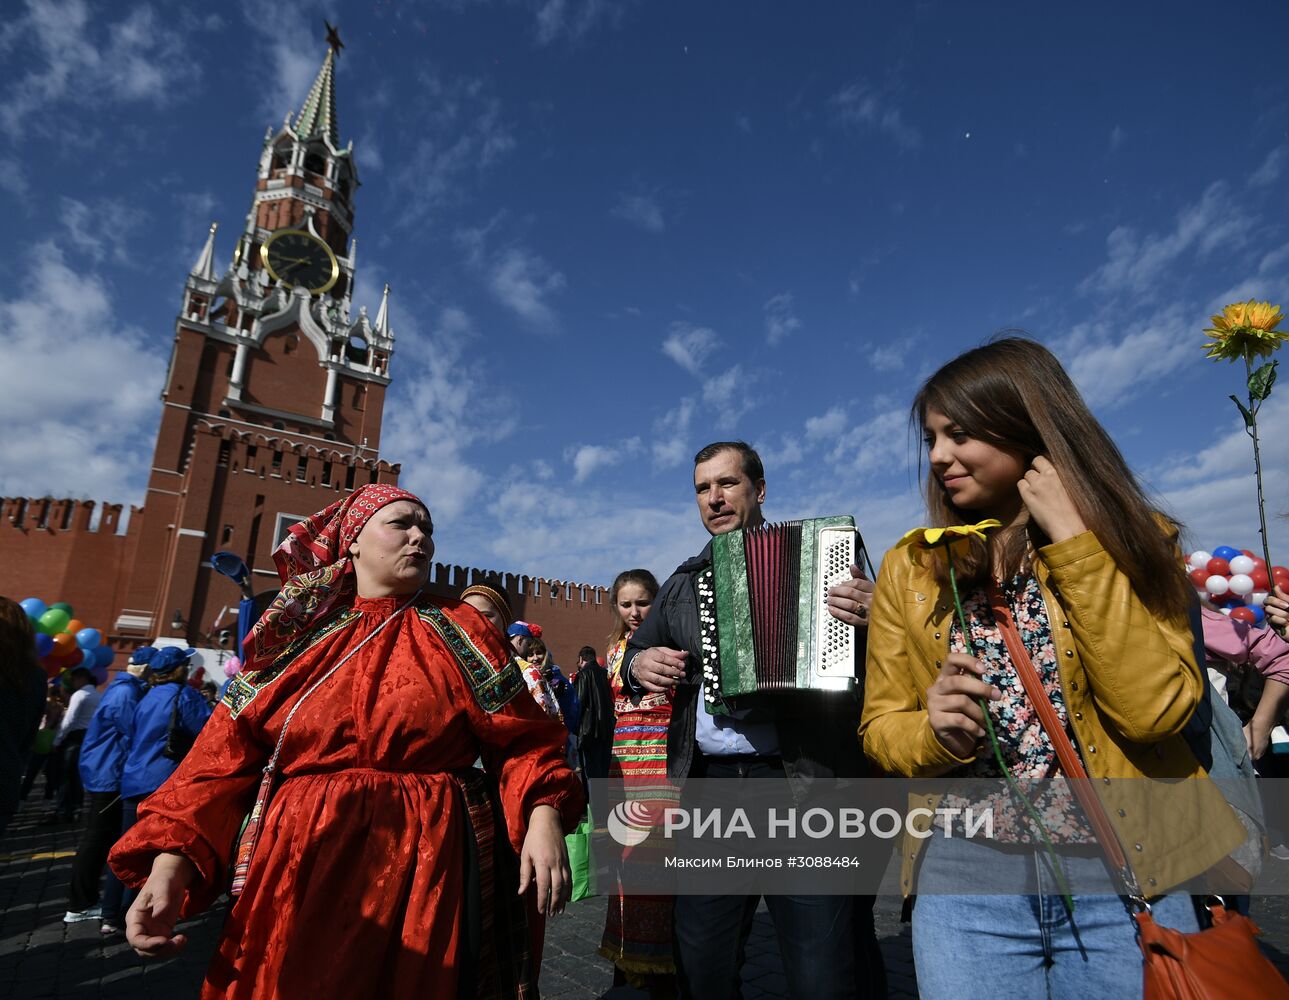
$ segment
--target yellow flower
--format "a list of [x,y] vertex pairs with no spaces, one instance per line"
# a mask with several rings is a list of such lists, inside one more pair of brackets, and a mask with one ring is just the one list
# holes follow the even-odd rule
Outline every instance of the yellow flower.
[[1210,359],[1233,361],[1246,358],[1250,360],[1255,356],[1269,357],[1289,337],[1289,333],[1275,329],[1283,318],[1280,306],[1251,299],[1246,303],[1233,303],[1224,307],[1223,313],[1212,317],[1213,326],[1204,330],[1213,339],[1203,345]]
[[987,531],[1001,526],[1001,522],[995,519],[987,519],[974,525],[956,525],[944,527],[933,527],[915,528],[905,534],[896,547],[908,545],[916,545],[926,548],[949,547],[956,543],[967,541],[973,537],[985,539]]

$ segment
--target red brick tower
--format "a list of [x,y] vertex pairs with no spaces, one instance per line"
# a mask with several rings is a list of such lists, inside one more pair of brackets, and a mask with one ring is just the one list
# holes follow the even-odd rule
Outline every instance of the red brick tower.
[[399,469],[379,460],[380,430],[394,336],[389,326],[388,286],[374,322],[363,308],[351,316],[356,249],[353,231],[353,199],[358,183],[351,144],[340,147],[335,107],[334,66],[340,45],[333,33],[325,60],[298,114],[265,136],[252,205],[227,272],[218,277],[215,268],[215,225],[185,285],[164,391],[163,410],[129,581],[112,631],[124,643],[166,636],[199,645],[238,599],[234,588],[208,565],[213,551],[234,550],[253,569],[255,590],[277,589],[270,553],[288,525],[369,482],[397,482]]

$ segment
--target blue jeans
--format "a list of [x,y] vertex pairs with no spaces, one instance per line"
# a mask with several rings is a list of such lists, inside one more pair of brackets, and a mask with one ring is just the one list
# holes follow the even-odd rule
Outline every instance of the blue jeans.
[[[919,886],[944,887],[952,872],[961,866],[988,872],[1024,869],[1029,879],[1037,880],[1041,894],[984,895],[919,894],[913,911],[912,928],[914,959],[920,995],[927,1000],[1014,997],[1092,1000],[1136,1000],[1142,996],[1142,959],[1130,905],[1124,896],[1074,894],[1075,914],[1069,915],[1041,848],[1035,853],[1014,854],[961,838],[930,838],[919,876]],[[1157,923],[1189,933],[1199,929],[1190,896],[1177,893],[1152,902],[1152,914]],[[1064,858],[1066,872],[1075,886],[1107,879],[1102,861],[1096,856]],[[1004,875],[1003,884],[1015,882]]]

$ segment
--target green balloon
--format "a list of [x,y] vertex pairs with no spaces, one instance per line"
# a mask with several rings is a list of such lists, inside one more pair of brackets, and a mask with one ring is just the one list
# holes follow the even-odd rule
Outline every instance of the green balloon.
[[66,612],[69,621],[75,617],[73,609],[71,605],[65,602],[57,602],[49,606],[50,611],[56,609]]
[[63,631],[71,620],[69,613],[61,607],[53,606],[43,614],[39,620],[41,630],[50,635],[56,635]]

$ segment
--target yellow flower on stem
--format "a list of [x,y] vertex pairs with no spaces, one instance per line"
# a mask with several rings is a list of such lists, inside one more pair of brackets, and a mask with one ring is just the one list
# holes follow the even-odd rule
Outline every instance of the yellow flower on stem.
[[1001,527],[1001,522],[995,519],[987,519],[974,525],[953,525],[945,527],[928,527],[912,529],[904,535],[896,546],[916,545],[924,548],[949,547],[956,543],[967,541],[974,537],[985,541],[987,531],[991,529]]
[[1224,307],[1223,313],[1210,318],[1213,326],[1203,331],[1213,339],[1203,345],[1210,359],[1232,361],[1242,359],[1251,360],[1254,356],[1269,357],[1289,336],[1289,332],[1278,330],[1277,326],[1284,317],[1280,306],[1251,299],[1246,303],[1233,303]]

